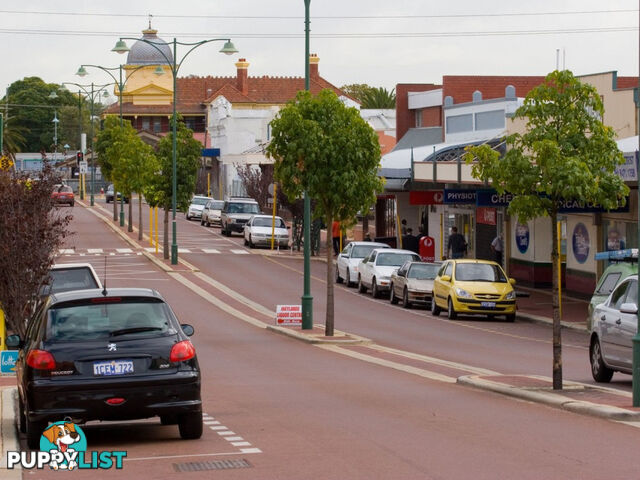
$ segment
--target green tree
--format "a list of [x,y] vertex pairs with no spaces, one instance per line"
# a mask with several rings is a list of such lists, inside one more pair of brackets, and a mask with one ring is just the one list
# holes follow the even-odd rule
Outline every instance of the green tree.
[[[97,154],[99,163],[103,176],[113,183],[113,175],[114,165],[117,160],[106,153],[109,148],[120,134],[120,129],[132,128],[130,122],[126,120],[123,123],[123,127],[120,127],[120,121],[118,117],[114,116],[107,116],[105,120],[103,129],[98,133],[97,140],[94,144],[94,148]],[[118,206],[114,194],[113,209],[113,221],[118,221],[118,214],[117,210]],[[114,192],[119,191],[114,189]]]
[[396,100],[395,89],[392,89],[390,93],[386,88],[380,87],[374,87],[364,92],[364,94],[361,99],[361,108],[366,109],[395,109]]
[[[383,183],[377,175],[380,159],[380,149],[377,136],[373,130],[361,117],[357,109],[346,107],[331,90],[325,89],[315,97],[306,91],[299,92],[294,100],[287,104],[272,123],[272,140],[267,149],[267,154],[275,159],[274,175],[291,202],[301,197],[305,190],[315,202],[314,216],[324,219],[329,229],[335,219],[345,225],[353,222],[358,211],[367,211],[375,201],[375,194],[382,189]],[[325,334],[332,337],[334,330],[333,263],[332,255],[331,235],[327,235],[327,299]]]
[[340,87],[341,90],[348,95],[359,102],[362,103],[365,95],[373,88],[366,84],[348,84]]
[[604,110],[602,101],[595,87],[582,83],[569,71],[554,71],[547,76],[542,84],[530,91],[514,117],[526,120],[525,133],[515,133],[507,138],[508,150],[503,158],[496,152],[486,145],[470,148],[466,156],[467,163],[477,160],[472,169],[475,178],[490,182],[499,193],[510,192],[514,196],[508,208],[509,213],[524,221],[544,216],[549,217],[552,227],[552,250],[551,255],[553,291],[553,389],[562,389],[561,329],[559,311],[557,272],[558,251],[556,226],[559,204],[563,200],[592,202],[606,209],[613,209],[624,204],[629,190],[619,175],[614,172],[616,166],[625,162],[616,144],[614,130],[602,123]]
[[[202,144],[193,138],[193,131],[186,127],[180,116],[178,117],[176,141],[177,145],[176,171],[177,187],[176,205],[179,210],[186,210],[194,194],[195,190],[197,173],[200,163]],[[159,206],[164,207],[164,235],[163,242],[164,258],[168,260],[170,251],[168,236],[169,212],[172,208],[172,181],[173,177],[172,162],[172,147],[173,135],[172,130],[168,135],[162,138],[158,145],[157,154],[160,164],[161,174],[155,175],[149,189],[154,192]]]

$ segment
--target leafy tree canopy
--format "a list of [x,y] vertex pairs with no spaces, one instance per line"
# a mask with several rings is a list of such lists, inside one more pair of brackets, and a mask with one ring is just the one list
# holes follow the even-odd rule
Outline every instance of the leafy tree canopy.
[[395,108],[396,98],[395,89],[392,89],[390,93],[386,88],[380,87],[372,87],[366,84],[349,84],[341,87],[341,90],[361,103],[361,108],[368,109],[391,109]]

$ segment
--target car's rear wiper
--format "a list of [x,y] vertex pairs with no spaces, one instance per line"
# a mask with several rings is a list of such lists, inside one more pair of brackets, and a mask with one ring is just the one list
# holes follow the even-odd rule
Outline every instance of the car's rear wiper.
[[130,333],[134,333],[163,330],[159,327],[132,327],[130,328],[125,328],[109,332],[109,336],[112,337]]

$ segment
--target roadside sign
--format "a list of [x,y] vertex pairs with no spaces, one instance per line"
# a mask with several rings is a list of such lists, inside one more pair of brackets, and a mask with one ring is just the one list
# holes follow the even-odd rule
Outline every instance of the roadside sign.
[[15,368],[19,352],[18,350],[3,350],[0,354],[0,374],[11,374],[15,375]]
[[88,173],[88,165],[87,161],[83,161],[79,162],[79,171],[81,174],[85,174]]
[[4,155],[0,157],[0,169],[4,170],[8,170],[13,167],[13,162],[10,157]]
[[302,326],[302,312],[301,305],[277,305],[276,312],[276,325],[283,326]]
[[419,254],[423,261],[430,262],[435,262],[435,242],[433,237],[427,236],[422,236],[419,241]]

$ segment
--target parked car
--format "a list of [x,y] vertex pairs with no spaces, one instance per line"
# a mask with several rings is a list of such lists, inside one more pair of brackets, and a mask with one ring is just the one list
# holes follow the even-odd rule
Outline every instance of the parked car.
[[75,290],[102,288],[102,284],[98,276],[93,267],[90,263],[70,263],[66,264],[53,264],[49,273],[49,280],[40,293],[44,295]]
[[278,246],[282,248],[288,248],[289,244],[289,232],[284,220],[280,217],[274,217],[267,215],[254,215],[249,219],[244,228],[244,244],[252,248],[258,245],[262,245],[271,246],[272,232],[274,237],[274,246]]
[[26,435],[29,448],[38,449],[41,435],[49,421],[58,421],[67,417],[78,423],[94,420],[130,420],[159,416],[163,424],[178,423],[181,438],[199,438],[203,432],[200,387],[201,377],[195,349],[188,338],[193,332],[193,326],[181,324],[158,292],[148,289],[120,288],[108,290],[80,290],[55,294],[48,297],[44,306],[31,321],[24,337],[12,335],[7,338],[7,346],[20,349],[16,367],[19,403],[19,427]]
[[65,185],[56,185],[51,195],[54,204],[58,205],[63,204],[67,204],[73,208],[75,202],[74,193],[72,187]]
[[[115,185],[111,184],[110,185],[109,184],[105,193],[105,199],[106,203],[109,203],[114,201],[114,186]],[[120,192],[116,192],[115,195],[116,201],[120,202],[121,200],[122,195]],[[128,204],[130,202],[129,201],[128,197],[124,196],[123,201]]]
[[431,304],[431,311],[434,316],[438,316],[442,310],[447,310],[449,319],[456,319],[459,313],[476,315],[483,314],[491,318],[503,314],[509,322],[515,321],[516,311],[516,293],[513,287],[515,280],[507,277],[500,265],[493,261],[472,259],[457,259],[444,262],[434,280],[433,293],[433,300]]
[[345,281],[348,288],[356,285],[358,281],[358,265],[362,259],[368,256],[374,248],[390,248],[386,244],[368,241],[355,241],[348,244],[337,257],[336,264],[336,269],[335,280],[337,284]]
[[208,227],[214,224],[220,225],[221,215],[221,211],[225,201],[212,199],[207,202],[204,207],[202,211],[201,221],[201,225],[205,225]]
[[390,302],[395,305],[400,297],[402,300],[402,307],[409,308],[414,304],[430,305],[432,300],[433,286],[433,281],[441,265],[440,263],[417,262],[411,261],[405,264],[391,275],[390,296]]
[[188,221],[194,218],[198,219],[202,219],[202,213],[205,205],[211,200],[214,200],[210,197],[202,196],[194,196],[185,214]]
[[243,233],[245,225],[252,216],[261,213],[258,203],[253,198],[247,198],[233,197],[225,201],[221,213],[221,233],[227,236],[231,236],[232,232]]
[[633,352],[632,340],[637,331],[638,293],[637,281],[639,275],[633,275],[624,279],[613,291],[604,302],[596,306],[592,315],[592,329],[590,341],[590,361],[592,375],[595,381],[605,383],[610,381],[615,371],[632,374]]
[[374,298],[378,298],[382,292],[389,290],[391,273],[408,261],[421,261],[420,256],[414,252],[406,250],[386,248],[377,248],[372,250],[370,254],[361,261],[358,266],[358,291],[363,294],[370,288]]
[[592,297],[588,306],[587,325],[588,331],[592,331],[595,307],[606,300],[613,290],[624,280],[631,275],[638,274],[638,249],[615,250],[614,251],[600,252],[596,253],[595,260],[605,260],[613,262],[606,267],[596,286]]

